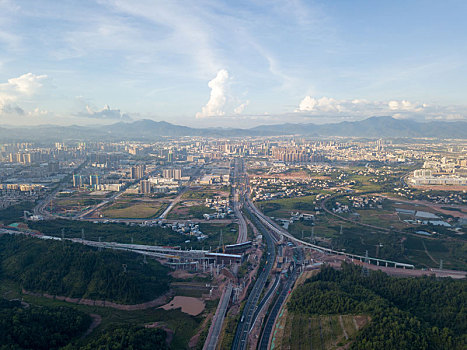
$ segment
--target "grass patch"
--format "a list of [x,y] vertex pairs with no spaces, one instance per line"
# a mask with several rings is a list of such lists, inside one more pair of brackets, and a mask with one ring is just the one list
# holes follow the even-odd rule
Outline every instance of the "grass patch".
[[157,217],[164,211],[168,204],[164,204],[152,202],[118,202],[103,210],[104,216],[110,218],[124,218],[147,219]]

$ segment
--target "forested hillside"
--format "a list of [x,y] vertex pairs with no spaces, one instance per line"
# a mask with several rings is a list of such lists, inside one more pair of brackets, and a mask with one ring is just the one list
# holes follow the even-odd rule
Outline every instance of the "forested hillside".
[[16,281],[26,290],[44,292],[55,295],[60,295],[78,298],[85,298],[97,300],[107,300],[127,304],[139,303],[154,299],[167,291],[170,278],[168,269],[150,258],[145,264],[141,255],[127,252],[107,250],[102,251],[75,243],[36,239],[27,237],[5,235],[0,237],[0,278]]
[[467,280],[439,279],[427,277],[419,278],[399,278],[391,277],[381,272],[371,272],[368,277],[363,276],[359,267],[344,264],[342,272],[326,266],[318,274],[309,279],[294,291],[287,306],[289,311],[296,314],[314,315],[333,314],[362,314],[371,316],[371,322],[358,333],[355,340],[351,345],[350,349],[464,349],[467,345]]
[[105,350],[109,349],[116,350],[125,350],[129,349],[140,350],[163,350],[168,349],[166,342],[166,332],[161,329],[146,328],[138,326],[132,326],[128,327],[118,327],[107,331],[102,334],[98,338],[91,341],[86,345],[78,349],[81,350]]
[[40,307],[27,305],[23,307],[19,301],[9,301],[4,299],[0,299],[0,349],[33,349],[42,350],[57,349],[62,347],[86,331],[92,319],[86,314],[71,308],[59,307]]

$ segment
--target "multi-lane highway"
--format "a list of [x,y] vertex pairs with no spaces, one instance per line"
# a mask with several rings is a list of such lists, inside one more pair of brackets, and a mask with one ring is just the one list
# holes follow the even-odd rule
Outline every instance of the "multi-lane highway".
[[274,281],[272,285],[257,307],[254,314],[253,319],[250,330],[251,331],[255,325],[259,315],[264,307],[269,301],[273,295],[279,285],[281,281],[280,274],[276,273]]
[[243,159],[236,158],[234,161],[235,162],[233,172],[233,180],[232,180],[234,184],[233,189],[233,199],[232,197],[234,214],[238,220],[239,228],[239,232],[237,240],[237,243],[247,242],[247,225],[240,208],[243,196],[244,187],[243,176]]
[[[297,279],[299,275],[299,268],[296,266],[292,266],[292,270],[290,271],[287,279],[282,285],[279,291],[279,295],[265,323],[258,347],[259,349],[263,350],[267,350],[269,347],[269,343],[272,332],[278,315],[286,299]],[[297,263],[302,265],[303,259],[303,255],[301,249],[295,249]]]
[[[231,173],[232,191],[232,197],[234,213],[238,221],[239,227],[237,243],[241,243],[247,241],[247,225],[240,208],[240,193],[242,193],[243,187],[242,175],[243,171],[243,160],[234,159],[234,165]],[[220,299],[215,315],[211,324],[207,338],[203,348],[204,350],[215,349],[219,340],[220,333],[232,292],[232,286],[229,282]]]
[[254,316],[260,296],[265,286],[265,284],[271,272],[275,259],[276,254],[275,247],[275,241],[276,239],[271,232],[264,227],[260,222],[253,218],[258,229],[263,234],[266,241],[267,249],[264,253],[266,255],[266,259],[264,267],[256,281],[249,295],[243,311],[242,316],[238,325],[232,347],[232,349],[247,349],[248,342],[248,338],[252,324],[254,320]]

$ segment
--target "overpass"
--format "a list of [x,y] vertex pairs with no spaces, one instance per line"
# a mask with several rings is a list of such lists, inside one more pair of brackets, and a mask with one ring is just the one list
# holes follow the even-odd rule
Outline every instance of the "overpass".
[[301,246],[325,253],[344,256],[352,259],[370,263],[379,266],[392,266],[398,268],[407,268],[414,269],[414,265],[400,262],[376,258],[372,257],[368,257],[327,248],[310,243],[299,239],[290,234],[289,232],[281,228],[268,217],[261,212],[254,204],[248,196],[246,202],[250,209],[258,218],[262,223],[279,236],[283,236]]

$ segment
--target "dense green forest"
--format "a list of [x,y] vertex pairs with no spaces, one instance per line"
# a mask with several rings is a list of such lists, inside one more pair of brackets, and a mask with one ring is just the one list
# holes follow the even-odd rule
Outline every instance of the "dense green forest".
[[[84,346],[79,348],[79,350],[161,350],[168,349],[166,342],[166,332],[160,329],[146,328],[139,326],[134,326],[124,327],[120,326],[104,332],[96,339],[92,340]],[[73,347],[69,347],[69,350],[74,349]]]
[[140,244],[173,245],[180,245],[186,240],[185,236],[176,233],[170,229],[166,229],[159,227],[149,227],[131,226],[121,223],[95,223],[83,221],[67,220],[58,220],[29,221],[28,226],[32,229],[37,230],[46,235],[61,236],[61,230],[64,229],[64,236],[68,238],[75,237],[81,238],[82,234],[82,230],[84,230],[85,238],[91,240],[98,241],[100,236],[103,241],[113,241],[123,243],[131,243]]
[[[220,231],[223,230],[223,238],[225,244],[230,244],[236,242],[237,229],[236,224],[228,224],[228,225],[204,223],[199,224],[200,230],[209,237],[205,240],[198,241],[195,237],[186,236],[176,232],[169,228],[165,228],[156,226],[142,226],[137,225],[131,226],[121,223],[95,223],[83,221],[69,220],[45,220],[36,222],[30,221],[28,223],[29,228],[37,230],[46,235],[61,237],[62,231],[66,238],[81,238],[83,230],[85,238],[89,240],[98,241],[100,236],[102,241],[124,243],[147,244],[151,244],[167,246],[180,246],[183,248],[190,248],[199,249],[210,246],[214,247],[218,245]],[[187,240],[191,242],[184,242]]]
[[29,211],[33,209],[34,204],[31,202],[22,202],[22,203],[10,206],[4,209],[0,210],[0,222],[2,222],[5,224],[9,224],[23,219],[24,212],[25,210]]
[[39,307],[30,305],[22,306],[19,301],[9,301],[4,299],[0,299],[0,349],[35,349],[40,350],[57,349],[66,345],[75,338],[84,333],[89,326],[91,319],[88,315],[71,308],[59,307]]
[[25,290],[45,292],[50,294],[98,300],[106,300],[128,304],[144,302],[154,299],[168,290],[170,278],[169,269],[149,258],[147,263],[143,263],[143,257],[133,253],[109,250],[102,251],[76,243],[46,240],[21,236],[2,235],[0,239],[0,278],[17,281]]
[[349,349],[465,349],[467,345],[467,280],[437,279],[433,277],[413,278],[399,278],[391,277],[379,271],[370,273],[367,277],[361,274],[361,268],[353,265],[343,264],[342,272],[326,266],[316,275],[312,277],[294,291],[288,304],[288,310],[293,313],[313,315],[334,314],[364,314],[372,316],[372,320],[357,336]]

